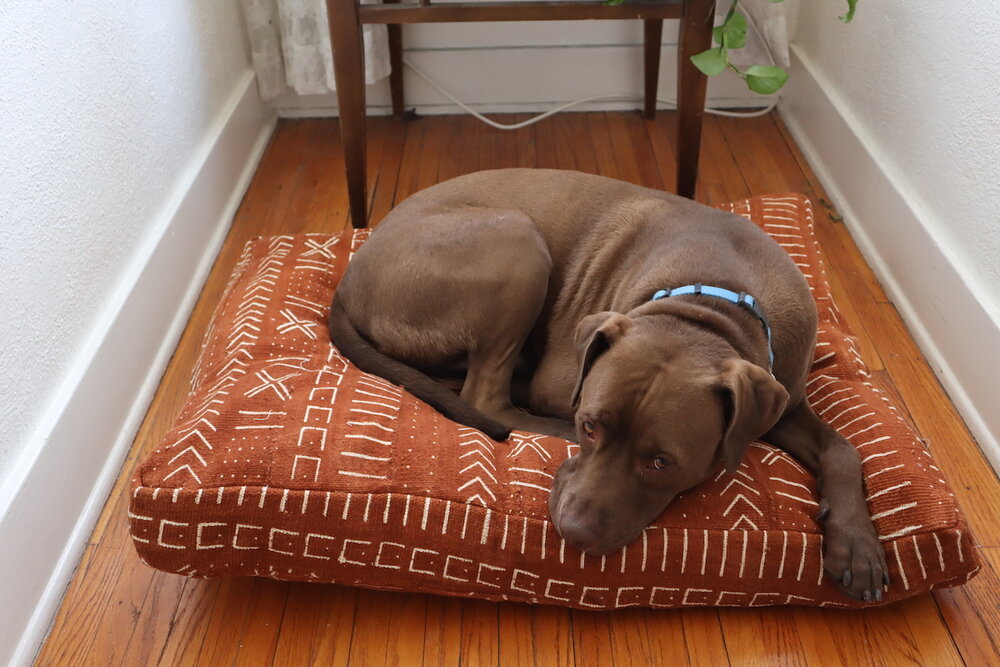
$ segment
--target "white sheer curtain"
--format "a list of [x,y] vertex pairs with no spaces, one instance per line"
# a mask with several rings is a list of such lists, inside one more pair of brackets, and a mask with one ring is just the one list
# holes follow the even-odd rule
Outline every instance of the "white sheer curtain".
[[[241,0],[252,51],[252,61],[257,74],[261,98],[271,99],[290,90],[302,95],[328,93],[335,90],[330,41],[325,0]],[[363,26],[365,48],[366,82],[372,83],[388,75],[390,70],[385,26]]]
[[[794,26],[794,20],[797,15],[798,5],[790,0],[775,3],[771,0],[740,0],[739,5],[748,20],[747,39],[746,46],[729,52],[730,60],[736,65],[742,67],[753,65],[770,65],[773,55],[773,64],[786,68],[789,66],[788,45],[791,35],[789,28]],[[717,0],[716,11],[716,25],[720,24],[731,7],[731,0]]]

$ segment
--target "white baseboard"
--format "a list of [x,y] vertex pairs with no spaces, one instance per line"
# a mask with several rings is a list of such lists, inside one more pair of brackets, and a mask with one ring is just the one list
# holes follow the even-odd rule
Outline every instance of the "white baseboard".
[[5,620],[0,626],[0,664],[28,664],[38,650],[149,404],[271,134],[275,120],[274,111],[259,101],[254,74],[246,73],[187,169],[179,177],[173,194],[145,240],[40,425],[12,470],[6,495],[0,499],[0,586]]
[[[404,58],[412,62],[457,98],[483,113],[541,112],[574,101],[595,96],[626,96],[635,98],[636,102],[598,101],[575,107],[574,111],[640,109],[643,89],[642,44],[607,44],[603,45],[416,49],[404,51]],[[422,115],[455,114],[465,112],[404,66],[405,104]],[[769,100],[748,90],[745,83],[731,72],[709,79],[708,106],[721,108],[765,106]],[[301,96],[289,94],[278,97],[274,102],[280,117],[337,116],[337,95],[332,94]],[[662,47],[658,98],[672,101],[676,94],[677,51],[675,45],[666,44]],[[373,116],[391,113],[388,80],[384,79],[367,87],[368,112]]]
[[968,271],[938,232],[948,221],[937,220],[924,204],[924,194],[911,192],[897,175],[900,168],[885,157],[877,142],[866,136],[851,111],[807,55],[793,45],[791,80],[778,107],[789,130],[841,213],[854,239],[885,288],[929,362],[994,468],[1000,472],[1000,413],[995,406],[1000,387],[1000,318],[976,295],[990,293],[977,287],[977,278]]

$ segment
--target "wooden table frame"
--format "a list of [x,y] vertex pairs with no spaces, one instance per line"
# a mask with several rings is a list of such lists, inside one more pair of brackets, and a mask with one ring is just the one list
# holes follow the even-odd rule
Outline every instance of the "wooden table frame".
[[706,76],[690,63],[690,56],[709,48],[716,0],[629,0],[613,7],[597,0],[454,3],[435,5],[428,0],[361,5],[355,0],[326,0],[334,58],[334,65],[351,216],[354,227],[365,227],[367,222],[366,150],[366,105],[362,24],[386,24],[388,29],[391,67],[390,83],[394,117],[403,119],[402,41],[401,23],[603,19],[642,19],[644,23],[644,66],[645,94],[644,113],[648,119],[655,115],[663,19],[679,19],[677,99],[678,116],[677,193],[693,198],[696,183],[707,82]]

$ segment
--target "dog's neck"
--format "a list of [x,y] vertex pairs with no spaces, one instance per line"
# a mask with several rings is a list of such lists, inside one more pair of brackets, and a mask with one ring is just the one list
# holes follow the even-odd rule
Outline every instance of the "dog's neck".
[[696,329],[717,338],[720,344],[714,352],[721,357],[738,356],[767,369],[770,365],[768,339],[753,313],[731,302],[720,299],[705,299],[689,295],[666,299],[650,300],[630,311],[628,315],[639,318],[653,318],[672,335],[683,335],[684,330]]
[[723,288],[696,283],[672,289],[660,289],[652,295],[652,301],[688,295],[703,296],[722,300],[748,310],[761,322],[767,341],[769,363],[768,370],[773,372],[774,356],[771,329],[769,322],[761,307],[755,298],[745,292],[737,292]]

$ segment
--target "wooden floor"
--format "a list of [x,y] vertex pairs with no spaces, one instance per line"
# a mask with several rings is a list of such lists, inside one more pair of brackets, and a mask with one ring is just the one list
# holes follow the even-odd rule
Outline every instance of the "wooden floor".
[[[978,538],[984,571],[965,587],[939,591],[884,608],[852,612],[803,608],[644,610],[592,613],[547,607],[356,590],[333,585],[281,583],[265,579],[195,580],[151,570],[138,560],[129,538],[126,520],[128,482],[135,464],[163,436],[179,411],[207,320],[246,239],[262,234],[338,231],[348,224],[341,150],[336,120],[280,122],[83,556],[38,659],[40,665],[168,665],[449,664],[734,664],[858,664],[997,665],[1000,628],[1000,486],[836,214],[823,208],[824,193],[779,120],[773,115],[757,119],[707,119],[698,200],[715,203],[758,194],[794,191],[809,194],[817,206],[817,231],[841,312],[858,335],[877,384],[892,394],[933,450]],[[434,117],[399,123],[379,118],[370,123],[369,179],[374,221],[381,219],[397,200],[441,180],[478,169],[511,166],[559,167],[594,172],[658,188],[672,187],[675,170],[671,113],[649,122],[632,113],[561,114],[517,132],[498,132],[467,117]]]

